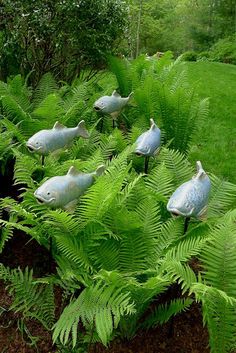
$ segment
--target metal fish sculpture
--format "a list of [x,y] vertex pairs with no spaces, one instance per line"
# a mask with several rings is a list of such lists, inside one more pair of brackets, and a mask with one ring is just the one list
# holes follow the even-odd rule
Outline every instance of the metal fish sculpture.
[[128,102],[132,96],[133,92],[130,93],[128,97],[122,97],[115,91],[114,90],[111,96],[105,96],[101,97],[95,102],[93,107],[95,111],[104,114],[110,114],[114,120],[117,116],[118,116],[122,109]]
[[33,135],[27,142],[26,145],[30,151],[30,152],[34,152],[43,156],[45,156],[52,152],[64,147],[70,145],[75,137],[80,136],[84,138],[89,138],[89,134],[85,127],[85,123],[84,120],[81,120],[76,128],[68,128],[58,122],[55,123],[52,129],[42,130]]
[[206,217],[207,209],[207,205],[211,187],[211,183],[209,177],[203,169],[200,161],[196,162],[197,173],[191,180],[184,183],[176,189],[176,190],[172,195],[167,205],[167,210],[175,216],[193,217],[197,218],[202,219]]
[[63,208],[67,210],[71,210],[76,204],[79,197],[92,185],[95,180],[95,178],[103,174],[106,166],[102,165],[97,168],[95,172],[89,173],[83,173],[76,170],[74,166],[70,167],[66,175],[60,176],[56,176],[49,179],[40,186],[34,193],[34,195],[39,203],[45,204],[51,208]]
[[151,125],[150,129],[139,136],[135,143],[136,145],[135,151],[136,155],[141,156],[149,157],[150,156],[154,156],[159,152],[161,143],[161,130],[158,128],[153,119],[150,119],[150,123]]

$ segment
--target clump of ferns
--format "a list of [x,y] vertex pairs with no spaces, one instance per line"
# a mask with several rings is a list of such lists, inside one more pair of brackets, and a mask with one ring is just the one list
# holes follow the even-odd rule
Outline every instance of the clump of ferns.
[[[19,227],[30,234],[42,244],[46,244],[50,236],[53,240],[53,252],[58,268],[56,282],[70,289],[72,295],[70,304],[66,307],[54,329],[54,340],[60,339],[63,344],[68,344],[71,332],[73,345],[77,345],[78,323],[80,319],[90,334],[96,332],[95,336],[105,344],[111,339],[113,330],[119,327],[119,332],[132,336],[139,326],[139,321],[153,299],[162,293],[174,282],[180,283],[183,293],[192,293],[202,300],[203,290],[208,290],[207,294],[211,295],[206,285],[196,277],[188,262],[194,256],[200,255],[209,243],[209,252],[214,237],[222,219],[222,214],[231,207],[235,199],[236,187],[211,175],[213,189],[209,204],[209,220],[203,223],[191,222],[188,232],[183,236],[183,219],[171,219],[165,210],[168,198],[177,186],[191,177],[193,172],[189,162],[178,152],[163,148],[159,156],[157,165],[148,176],[137,174],[130,163],[132,150],[128,147],[110,161],[107,161],[107,171],[81,198],[73,215],[60,210],[47,210],[33,200],[31,188],[26,188],[23,201],[20,205],[9,199],[2,200],[1,208],[7,207],[21,219],[4,223],[9,227]],[[191,297],[177,299],[163,307],[159,307],[147,321],[147,326],[154,325],[189,307],[192,301]],[[228,301],[230,306],[233,302],[228,294],[224,294],[224,288],[216,288],[215,295],[221,295],[223,304]],[[87,163],[97,165],[98,159],[93,156]],[[78,297],[73,297],[78,289],[80,293]],[[86,162],[76,161],[78,165]],[[211,319],[206,318],[208,326]],[[62,164],[60,168],[67,168]]]
[[[25,139],[41,127],[51,127],[57,117],[62,117],[64,123],[73,124],[81,111],[92,122],[94,118],[88,105],[89,98],[76,101],[76,97],[85,96],[79,85],[72,88],[60,89],[49,75],[44,77],[37,90],[30,94],[17,76],[9,86],[1,85],[2,104],[7,115],[3,122],[9,130],[14,131],[22,145],[19,149],[13,148],[16,157],[15,181],[23,190],[21,204],[9,198],[1,199],[1,209],[9,213],[8,221],[1,219],[2,232],[1,250],[16,228],[23,231],[48,248],[52,239],[53,256],[57,264],[57,274],[43,279],[43,283],[58,284],[67,290],[70,301],[54,328],[54,340],[66,344],[70,342],[75,347],[78,342],[78,324],[81,320],[88,332],[106,345],[112,337],[114,329],[131,337],[139,326],[139,321],[153,299],[165,291],[172,284],[178,281],[186,297],[177,299],[163,306],[159,306],[146,321],[147,328],[164,321],[189,306],[194,296],[203,303],[204,318],[209,328],[212,352],[227,352],[234,343],[235,311],[234,299],[235,294],[229,282],[234,278],[234,253],[227,245],[234,233],[234,212],[224,213],[231,209],[235,201],[235,185],[223,181],[211,174],[212,188],[207,222],[191,221],[187,234],[183,235],[183,219],[170,219],[166,209],[166,203],[173,191],[183,182],[191,178],[193,174],[192,168],[182,154],[169,148],[162,147],[160,154],[153,164],[149,176],[140,175],[131,148],[127,146],[136,139],[152,114],[160,114],[165,140],[171,142],[170,147],[185,151],[189,146],[191,134],[189,127],[193,121],[189,110],[191,99],[187,98],[186,112],[181,120],[183,97],[187,94],[176,77],[174,65],[151,67],[141,61],[129,65],[131,74],[136,76],[136,82],[140,81],[140,87],[135,87],[137,105],[127,110],[127,116],[139,117],[128,137],[116,129],[110,135],[102,134],[91,128],[91,138],[87,141],[80,139],[68,151],[48,156],[44,168],[39,167],[39,157],[27,154],[23,146]],[[45,178],[66,173],[71,164],[84,171],[91,171],[102,163],[106,163],[107,171],[81,198],[74,213],[69,214],[62,210],[50,210],[36,202],[32,192]],[[206,270],[197,278],[188,263],[192,256],[199,256]],[[187,134],[179,127],[164,119],[165,115],[179,118],[183,127],[188,126]],[[101,93],[111,87],[104,78],[96,94]],[[203,117],[207,110],[206,101],[200,104],[195,102]],[[152,92],[159,92],[161,98],[157,101]],[[141,95],[145,87],[150,96]],[[217,260],[211,259],[212,248]],[[173,142],[171,137],[174,132],[177,136]],[[19,127],[15,127],[15,123],[20,121]],[[213,278],[221,278],[219,283]],[[155,81],[151,76],[153,72]]]
[[165,139],[165,143],[170,141],[170,147],[178,150],[185,154],[189,149],[194,135],[201,127],[208,114],[209,107],[208,99],[200,100],[195,91],[189,86],[186,73],[183,63],[177,59],[174,63],[168,54],[159,60],[147,61],[145,56],[139,58],[127,64],[125,59],[110,58],[110,68],[116,77],[120,92],[124,94],[129,94],[132,90],[134,93],[130,106],[124,111],[122,115],[129,129],[132,125],[143,126],[148,125],[151,116],[164,133]]
[[[114,58],[110,59],[113,76],[108,72],[105,78],[99,75],[94,83],[75,81],[71,86],[65,85],[60,88],[54,78],[49,74],[44,75],[37,88],[33,91],[29,88],[19,75],[14,78],[7,84],[0,83],[0,93],[3,109],[3,113],[6,118],[15,124],[20,123],[21,139],[27,139],[40,129],[51,128],[57,120],[69,127],[77,125],[79,118],[83,118],[88,126],[93,126],[99,118],[93,110],[93,102],[102,95],[110,95],[115,87],[124,95],[128,95],[132,90],[134,94],[132,100],[118,118],[118,125],[125,131],[129,131],[133,125],[141,127],[148,125],[151,116],[162,130],[165,142],[169,141],[171,147],[185,153],[189,148],[193,136],[196,130],[201,127],[201,122],[207,117],[208,109],[208,100],[200,101],[194,91],[189,87],[184,71],[178,67],[184,63],[171,62],[169,55],[167,56],[157,61],[149,62],[143,57],[128,63]],[[105,130],[111,132],[111,119],[107,117],[99,117],[104,123]]]

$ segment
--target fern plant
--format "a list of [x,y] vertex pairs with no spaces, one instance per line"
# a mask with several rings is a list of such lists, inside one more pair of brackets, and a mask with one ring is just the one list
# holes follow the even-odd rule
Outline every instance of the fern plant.
[[161,128],[166,141],[169,142],[171,147],[185,153],[189,150],[192,139],[195,133],[202,125],[208,114],[208,99],[200,100],[195,91],[188,86],[186,71],[180,66],[184,66],[182,62],[178,59],[174,62],[170,60],[169,52],[160,59],[152,61],[147,61],[144,55],[140,57],[131,63],[127,64],[125,59],[110,59],[110,68],[115,75],[121,92],[127,94],[127,88],[123,88],[128,86],[130,91],[134,91],[134,101],[133,106],[127,112],[127,120],[129,125],[137,124],[141,126],[148,123],[151,116]]
[[43,284],[33,279],[33,271],[26,268],[23,272],[21,269],[17,269],[11,270],[7,268],[0,264],[0,278],[8,283],[8,289],[10,293],[14,298],[12,303],[9,309],[22,314],[25,319],[28,318],[37,319],[45,328],[49,330],[52,326],[55,320],[55,315],[54,313],[55,309],[53,289],[53,285],[49,283],[50,284]]
[[[75,349],[81,340],[81,324],[90,337],[89,341],[100,341],[106,345],[117,335],[132,337],[139,327],[154,327],[189,307],[194,299],[202,302],[205,321],[209,328],[212,352],[227,353],[234,344],[234,327],[235,295],[233,287],[234,269],[234,252],[226,245],[231,241],[234,245],[234,211],[225,215],[235,204],[236,186],[211,175],[212,191],[209,202],[208,221],[202,222],[193,219],[184,235],[184,220],[180,218],[173,219],[165,208],[169,197],[180,184],[190,179],[194,172],[186,157],[194,130],[207,113],[207,101],[200,101],[188,86],[184,74],[177,73],[179,62],[173,62],[168,55],[159,61],[147,62],[143,56],[130,63],[110,58],[110,66],[117,79],[110,73],[107,78],[101,74],[91,82],[74,81],[72,85],[59,86],[50,74],[44,76],[34,92],[18,76],[8,83],[0,85],[0,92],[4,117],[1,122],[4,132],[18,143],[9,147],[15,159],[14,174],[14,183],[20,190],[20,202],[9,197],[0,201],[1,250],[16,230],[21,230],[49,250],[56,263],[56,273],[37,279],[33,277],[32,270],[10,270],[1,265],[0,277],[9,283],[9,289],[14,298],[11,310],[23,312],[23,316],[37,319],[48,329],[53,328],[53,339],[58,345]],[[51,210],[37,203],[33,194],[37,187],[53,175],[64,175],[72,164],[80,171],[91,172],[100,164],[105,164],[107,170],[86,192],[79,200],[74,213],[69,213],[63,210]],[[29,154],[24,145],[27,138],[40,129],[51,128],[56,119],[68,126],[74,126],[83,118],[90,131],[90,139],[77,139],[71,148],[47,156],[45,166],[41,167],[38,155]],[[97,130],[98,118],[92,108],[93,102],[101,95],[110,94],[118,83],[120,93],[125,95],[134,90],[134,100],[119,119],[126,118],[122,131],[106,126],[106,131],[102,133]],[[133,142],[146,128],[151,116],[158,122],[165,136],[159,157],[152,160],[149,176],[141,173],[140,160],[134,156]],[[180,287],[182,295],[156,307],[151,315],[145,317],[150,304],[176,282]],[[61,286],[67,299],[67,305],[56,323],[53,314],[53,285]],[[192,270],[189,260],[196,256],[201,258],[203,269],[198,275]],[[216,334],[220,340],[215,344]]]
[[[201,257],[204,271],[202,277],[202,281],[208,288],[203,292],[198,294],[198,299],[202,300],[204,321],[207,324],[210,335],[210,344],[212,353],[223,352],[230,352],[235,345],[236,341],[236,333],[235,329],[236,325],[236,306],[235,308],[236,298],[235,283],[236,279],[235,266],[236,257],[235,253],[236,245],[236,237],[235,212],[225,215],[219,223],[216,228],[211,231],[211,239],[209,240],[201,253]],[[231,302],[218,294],[211,291],[211,287],[223,292],[228,296],[232,298]]]
[[[173,192],[177,184],[186,181],[192,174],[192,168],[180,153],[172,150],[163,149],[159,157],[158,163],[148,177],[137,174],[130,163],[133,148],[127,147],[116,157],[107,162],[107,170],[105,176],[97,180],[81,199],[74,213],[69,214],[61,210],[46,211],[44,205],[38,205],[31,195],[39,182],[32,179],[32,173],[26,178],[24,170],[34,170],[34,162],[23,154],[17,158],[25,161],[25,165],[16,163],[16,178],[17,182],[26,184],[22,203],[18,204],[8,199],[2,201],[1,207],[10,211],[10,215],[16,214],[14,221],[1,221],[8,227],[22,229],[44,246],[49,247],[49,239],[53,239],[53,253],[58,266],[58,273],[54,280],[67,290],[68,294],[72,297],[71,301],[54,327],[54,340],[67,344],[72,338],[73,346],[77,343],[78,324],[80,320],[89,332],[95,331],[98,338],[106,345],[113,336],[112,333],[115,328],[124,335],[131,337],[139,326],[140,320],[154,298],[162,293],[172,284],[176,282],[180,284],[183,293],[191,293],[198,280],[188,263],[191,258],[200,254],[212,237],[211,229],[218,221],[218,217],[211,217],[207,223],[192,222],[188,232],[183,237],[183,219],[170,219],[165,209],[168,196]],[[176,298],[177,302],[171,302],[169,307],[159,307],[147,322],[152,326],[162,321],[161,316],[168,318],[190,305],[192,299],[188,298],[184,301]],[[232,194],[236,192],[235,186],[222,182],[221,194],[216,192],[212,194],[209,204],[217,199],[223,210],[230,207],[233,201],[226,197],[230,189]],[[97,150],[87,161],[76,161],[77,165],[90,168],[98,163],[97,156],[103,157]],[[58,164],[58,173],[67,169],[68,160],[60,163],[53,161]],[[53,172],[45,167],[44,173],[49,176]],[[77,289],[81,292],[76,300],[73,296]],[[90,312],[85,308],[93,303]],[[100,148],[100,153],[105,147],[104,143]],[[218,216],[223,211],[219,208]],[[101,301],[93,299],[100,297]],[[112,319],[115,314],[117,320]]]

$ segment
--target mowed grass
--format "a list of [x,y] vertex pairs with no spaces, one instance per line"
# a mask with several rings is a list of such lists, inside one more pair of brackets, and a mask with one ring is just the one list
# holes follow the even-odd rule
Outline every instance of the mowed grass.
[[218,63],[203,62],[191,63],[187,64],[189,82],[195,87],[200,97],[204,98],[209,96],[210,100],[210,108],[209,117],[194,140],[194,145],[190,153],[190,160],[195,161],[200,159],[206,171],[211,172],[231,182],[236,183],[236,66]]

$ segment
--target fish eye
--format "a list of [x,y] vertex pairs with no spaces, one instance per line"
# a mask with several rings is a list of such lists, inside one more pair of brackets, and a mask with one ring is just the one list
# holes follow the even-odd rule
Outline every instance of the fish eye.
[[50,195],[50,192],[47,192],[47,195]]
[[37,145],[40,143],[36,142],[36,146]]

